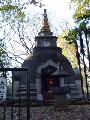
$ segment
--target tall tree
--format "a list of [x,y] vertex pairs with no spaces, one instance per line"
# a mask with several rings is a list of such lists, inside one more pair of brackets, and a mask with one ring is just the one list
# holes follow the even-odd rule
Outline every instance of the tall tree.
[[[31,53],[32,52],[32,48],[35,43],[34,44],[33,37],[35,31],[36,33],[38,23],[39,21],[39,15],[37,14],[34,16],[31,15],[31,10],[30,12],[26,12],[27,7],[32,4],[36,5],[35,6],[41,7],[44,5],[40,2],[42,1],[38,2],[35,0],[29,0],[25,1],[21,0],[5,0],[0,2],[0,28],[1,34],[0,38],[4,41],[8,49],[5,49],[3,50],[8,52],[9,59],[10,58],[14,61],[13,64],[14,62],[13,66],[17,66],[17,63],[21,63],[19,65],[22,63],[26,56],[26,55]],[[28,16],[24,15],[28,13]],[[33,25],[33,29],[32,27]],[[17,50],[16,48],[17,46]]]
[[[83,97],[85,99],[85,97],[84,97],[84,89],[85,87],[84,87],[84,80],[83,80],[83,75],[82,75],[82,67],[81,66],[80,56],[82,55],[80,54],[80,50],[79,50],[80,49],[78,44],[78,39],[79,39],[79,32],[81,31],[78,28],[75,28],[74,30],[71,31],[71,30],[68,32],[69,33],[64,36],[65,38],[69,42],[69,44],[74,44],[74,46],[76,50],[75,50],[75,53],[76,55],[75,55],[77,59],[78,65],[79,66],[79,70],[80,70],[80,77],[81,77],[81,88],[82,88]],[[86,68],[85,63],[83,58],[83,64],[84,64],[84,68]],[[87,76],[85,76],[86,77],[86,85],[87,85]],[[83,48],[81,48],[81,51]],[[85,55],[83,54],[83,55]],[[86,71],[85,72],[86,73]],[[87,93],[88,94],[88,92]],[[82,46],[83,46],[83,45]],[[84,56],[83,56],[84,57]],[[74,62],[74,61],[73,61]],[[85,69],[84,69],[85,70]],[[86,74],[85,75],[86,75]],[[88,90],[87,90],[88,91]]]
[[[71,0],[71,3],[74,3],[75,7],[75,11],[73,17],[75,20],[76,24],[76,28],[72,30],[69,33],[71,34],[68,34],[68,38],[73,37],[73,34],[75,39],[74,40],[72,39],[73,41],[76,45],[77,51],[78,51],[76,55],[78,59],[79,69],[80,69],[81,77],[82,87],[85,80],[87,92],[87,99],[88,97],[88,89],[87,76],[89,72],[88,73],[88,69],[90,72],[90,46],[89,48],[90,40],[89,42],[90,36],[90,26],[89,28],[90,20],[90,1],[88,0]],[[88,64],[86,63],[86,59],[88,59]],[[82,66],[81,64],[82,62]],[[83,70],[83,74],[82,72]]]
[[84,46],[82,46],[82,41],[80,41],[81,45],[80,43],[82,51],[81,52],[86,49],[86,51],[82,54],[85,54],[85,56],[88,60],[88,68],[90,72],[90,39],[89,41],[90,37],[90,0],[71,0],[71,3],[74,3],[76,5],[75,10],[73,17],[76,21],[76,25],[78,25],[81,33],[83,35],[79,36],[83,38],[83,42]]
[[76,68],[78,65],[76,55],[76,50],[75,45],[73,42],[71,45],[69,40],[68,42],[66,37],[69,33],[68,29],[67,31],[66,29],[63,34],[59,35],[57,43],[58,47],[62,48],[62,50],[63,54],[67,57],[72,65],[73,68]]
[[71,3],[74,3],[76,5],[75,10],[73,17],[76,21],[76,23],[79,27],[81,31],[83,34],[84,38],[82,39],[84,39],[84,43],[86,43],[85,48],[86,46],[86,52],[85,52],[88,59],[88,63],[89,61],[88,65],[89,65],[88,68],[90,72],[90,40],[89,42],[90,36],[90,0],[71,0]]
[[81,22],[81,19],[86,20],[90,19],[90,0],[71,0],[71,4],[74,3],[75,4],[75,8],[74,19],[75,19],[79,21],[80,20]]

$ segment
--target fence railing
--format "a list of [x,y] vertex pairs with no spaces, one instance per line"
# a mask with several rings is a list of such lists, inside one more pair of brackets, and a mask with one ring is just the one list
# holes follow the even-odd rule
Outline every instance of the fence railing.
[[[28,68],[0,68],[0,120],[22,120],[22,119],[26,120],[30,120],[30,82],[28,78]],[[27,97],[22,97],[23,94],[21,92],[22,81],[21,76],[22,78],[22,74],[25,74],[26,77],[23,79],[26,81],[26,85],[25,83],[26,88],[24,92],[25,92],[24,95]],[[23,85],[23,89],[24,91],[24,87]]]

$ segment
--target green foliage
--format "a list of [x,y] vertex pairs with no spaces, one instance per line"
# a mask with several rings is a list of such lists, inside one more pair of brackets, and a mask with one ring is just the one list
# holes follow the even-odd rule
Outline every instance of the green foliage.
[[25,18],[25,13],[20,10],[18,10],[17,13],[16,18],[23,18],[21,19]]
[[76,53],[76,49],[72,39],[75,39],[75,34],[71,34],[73,35],[71,36],[70,37],[71,31],[63,31],[65,32],[61,35],[59,35],[58,40],[58,45],[57,43],[58,47],[62,48],[62,52],[68,59],[72,65],[73,69],[74,68],[78,66],[77,64]]
[[81,10],[76,10],[74,16],[72,17],[78,21],[82,20],[86,20],[90,19],[90,10],[89,10],[79,9]]
[[[80,47],[80,51],[76,50],[79,52],[80,56],[77,58],[80,58],[80,62],[79,62],[80,64],[82,58],[82,63],[83,63],[81,67],[82,70],[84,70],[84,75],[81,76],[85,77],[86,83],[87,85],[87,75],[89,75],[85,72],[88,70],[90,71],[90,51],[89,40],[90,32],[89,27],[90,29],[89,25],[90,27],[90,0],[71,0],[71,2],[73,2],[76,6],[75,12],[73,17],[76,21],[76,23],[78,27],[70,31],[69,32],[68,36],[66,36],[67,40],[70,40],[72,42],[76,42],[74,41],[78,39],[79,41]],[[85,60],[85,59],[85,57],[88,61],[88,67]],[[77,48],[79,47],[77,46],[76,46]],[[86,68],[87,66],[87,70]]]
[[[7,12],[11,11],[9,12],[14,11],[16,14],[17,15],[13,14],[11,15],[15,15],[15,18],[21,18],[21,19],[25,18],[25,14],[18,6],[10,5],[3,5],[5,6],[1,6],[0,9],[1,12]],[[8,13],[8,15],[9,15],[9,14]]]
[[68,31],[68,35],[67,33],[64,37],[70,44],[75,43],[76,39],[77,39],[77,35],[79,30],[76,28],[72,30],[70,30]]
[[82,20],[86,20],[90,19],[90,0],[71,0],[71,4],[74,3],[75,3],[76,7],[75,12],[73,18],[74,16],[74,20],[75,19],[78,21]]
[[73,3],[73,2],[78,4],[79,5],[83,5],[84,6],[89,5],[90,1],[90,0],[71,0],[71,3]]
[[18,10],[19,9],[18,6],[10,5],[5,5],[0,7],[0,11],[5,11]]

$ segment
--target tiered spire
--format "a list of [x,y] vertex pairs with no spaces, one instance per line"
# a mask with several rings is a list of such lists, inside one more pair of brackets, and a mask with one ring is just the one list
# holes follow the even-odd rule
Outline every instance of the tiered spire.
[[43,13],[44,18],[43,19],[41,31],[45,31],[50,32],[50,27],[48,23],[47,12],[46,14],[46,9],[44,9],[44,15]]
[[52,34],[51,29],[50,31],[50,27],[48,21],[46,9],[44,9],[44,13],[43,16],[44,18],[43,19],[41,31],[40,30],[39,35],[40,35],[43,36],[41,35],[46,36],[51,36]]

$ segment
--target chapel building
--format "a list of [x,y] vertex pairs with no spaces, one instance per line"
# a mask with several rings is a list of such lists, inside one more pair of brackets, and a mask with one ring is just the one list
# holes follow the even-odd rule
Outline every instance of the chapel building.
[[[62,54],[62,49],[58,47],[57,46],[57,37],[55,36],[53,36],[53,34],[51,31],[48,20],[46,9],[44,11],[43,17],[43,21],[41,29],[37,36],[35,38],[36,45],[35,46],[33,49],[33,53],[24,61],[21,67],[27,67],[29,71],[29,75],[28,73],[30,84],[30,97],[31,99],[42,100],[49,99],[53,99],[53,87],[54,89],[61,88],[66,88],[62,90],[68,91],[68,86],[70,89],[69,93],[66,92],[66,95],[72,96],[74,93],[76,89],[75,82],[75,77],[74,72],[72,68],[71,64],[67,58]],[[23,97],[21,98],[25,98],[26,83],[25,78],[25,74],[22,74],[21,77],[21,86],[22,92],[21,92]],[[61,74],[63,70],[65,74],[66,73],[70,75],[67,77],[56,77],[52,76],[57,70],[61,71]],[[16,87],[14,91],[18,91],[16,89]],[[17,92],[16,93],[17,95]]]

